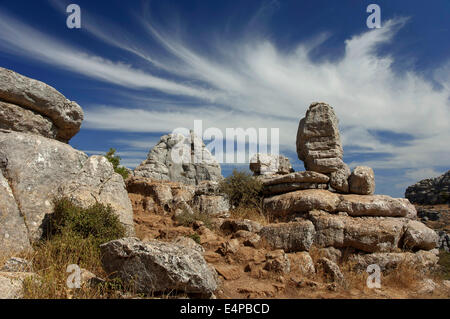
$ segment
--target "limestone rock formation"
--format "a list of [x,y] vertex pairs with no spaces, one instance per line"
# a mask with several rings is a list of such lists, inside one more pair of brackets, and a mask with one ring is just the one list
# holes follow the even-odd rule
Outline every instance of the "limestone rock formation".
[[348,192],[348,185],[347,180],[350,174],[350,170],[343,161],[343,150],[341,142],[337,118],[332,107],[325,103],[318,103],[316,102],[311,104],[304,118],[300,121],[297,134],[297,152],[299,159],[303,161],[306,169],[309,170],[327,174],[331,174],[331,181],[332,187],[339,191]]
[[[3,216],[4,206],[10,213],[6,214],[9,224],[0,224],[0,233],[7,233],[19,243],[25,244],[27,240],[34,241],[41,237],[45,221],[46,215],[51,213],[53,208],[52,201],[55,197],[65,195],[79,201],[80,204],[87,205],[97,200],[102,203],[109,204],[116,209],[121,222],[127,227],[129,234],[133,234],[132,208],[121,176],[115,173],[112,166],[105,158],[98,156],[89,158],[86,154],[58,141],[33,134],[10,131],[0,131],[0,169],[4,177],[2,184],[8,197],[1,197],[0,201],[9,198],[7,206],[0,203],[0,210]],[[25,230],[24,223],[29,236],[24,236]],[[10,229],[13,225],[18,225],[14,230]],[[19,214],[14,207],[18,208]]]
[[276,249],[282,249],[287,252],[308,251],[313,242],[315,233],[314,225],[309,220],[297,221],[299,222],[282,223],[270,224],[264,227],[259,231],[259,235],[266,240],[267,243]]
[[0,128],[40,134],[47,137],[56,139],[60,141],[67,142],[79,131],[83,118],[83,112],[80,106],[74,102],[68,100],[63,95],[53,88],[44,83],[24,76],[7,69],[0,68],[0,109]]
[[450,170],[445,173],[439,177],[426,179],[422,180],[406,189],[405,196],[408,199],[413,203],[427,205],[446,204],[450,204]]
[[386,195],[355,195],[351,194],[345,195],[339,195],[326,190],[302,190],[269,197],[264,199],[264,208],[267,213],[276,216],[288,216],[296,213],[307,212],[314,210],[323,210],[331,213],[338,212],[344,212],[351,216],[369,216],[400,217],[415,218],[417,213],[414,207],[408,200],[399,198],[392,198]]
[[155,212],[161,211],[172,212],[180,211],[180,213],[185,212],[192,214],[196,211],[200,213],[214,215],[227,215],[229,208],[229,202],[226,196],[219,192],[217,183],[213,181],[203,181],[198,185],[187,185],[182,183],[159,180],[137,176],[131,176],[126,181],[127,190],[131,199],[134,203],[134,207],[141,207],[144,211]]
[[278,175],[258,176],[258,178],[261,182],[263,186],[263,193],[268,196],[290,192],[298,190],[313,189],[326,189],[328,186],[329,177],[323,174],[315,172],[309,171],[304,171],[302,172],[296,172],[283,175]]
[[250,160],[250,169],[256,176],[261,175],[286,174],[288,174],[294,171],[290,162],[288,158],[282,155],[266,154],[256,153]]
[[35,275],[34,273],[22,272],[0,272],[0,299],[19,299],[23,298],[23,284],[25,280],[29,278],[33,278]]
[[160,141],[149,153],[147,159],[140,164],[134,171],[135,176],[147,177],[158,180],[172,181],[195,185],[206,180],[218,181],[222,178],[220,165],[217,161],[211,154],[201,139],[191,132],[190,136],[187,137],[181,134],[171,134],[162,136]]
[[102,257],[102,263],[105,270],[114,276],[119,278],[125,283],[132,284],[137,292],[147,293],[162,292],[169,292],[175,290],[182,291],[193,294],[198,294],[203,297],[208,297],[212,295],[217,288],[217,276],[215,270],[207,264],[201,253],[194,249],[182,245],[160,242],[155,240],[143,243],[136,238],[125,238],[116,240],[101,245]]
[[354,169],[349,178],[349,187],[350,193],[364,195],[372,195],[375,190],[375,179],[373,170],[369,167],[365,166],[358,166],[354,168]]

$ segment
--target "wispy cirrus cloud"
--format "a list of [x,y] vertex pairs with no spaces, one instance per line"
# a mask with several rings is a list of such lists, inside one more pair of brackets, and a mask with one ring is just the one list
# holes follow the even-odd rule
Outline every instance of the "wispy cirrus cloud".
[[[214,126],[223,130],[228,127],[279,127],[281,150],[295,152],[295,139],[298,122],[312,101],[325,101],[334,107],[343,129],[342,137],[344,145],[352,159],[350,165],[368,165],[380,170],[395,169],[403,171],[403,182],[412,180],[411,171],[436,172],[436,167],[448,167],[450,131],[449,123],[450,113],[450,60],[434,72],[434,83],[413,70],[406,69],[399,72],[393,70],[394,56],[378,54],[378,47],[392,43],[398,30],[411,20],[400,18],[385,21],[382,29],[370,30],[350,37],[343,43],[345,50],[340,59],[315,61],[310,53],[321,46],[330,34],[319,34],[306,42],[298,43],[289,50],[279,48],[268,38],[260,34],[243,32],[244,36],[219,42],[211,38],[211,47],[202,49],[194,46],[186,39],[140,16],[136,20],[142,32],[139,37],[128,33],[119,26],[100,18],[88,19],[83,30],[110,46],[127,53],[134,64],[111,60],[99,54],[89,53],[86,48],[76,48],[29,27],[10,16],[0,12],[0,50],[18,53],[30,59],[36,59],[102,81],[121,86],[129,98],[126,105],[107,100],[103,105],[88,105],[84,128],[147,133],[166,133],[178,127],[192,127],[194,120],[203,120],[205,127]],[[376,135],[377,131],[387,132],[393,141],[397,135],[407,135],[409,139],[403,143],[390,143]],[[152,98],[154,92],[164,93],[164,97]],[[190,99],[188,103],[179,103],[180,96]],[[137,149],[143,144],[135,145],[130,140],[129,145]],[[145,70],[135,65],[149,65]],[[149,70],[160,70],[156,76]],[[389,178],[384,178],[382,183],[388,183]],[[385,154],[370,158],[372,154]],[[136,91],[126,93],[131,88]]]

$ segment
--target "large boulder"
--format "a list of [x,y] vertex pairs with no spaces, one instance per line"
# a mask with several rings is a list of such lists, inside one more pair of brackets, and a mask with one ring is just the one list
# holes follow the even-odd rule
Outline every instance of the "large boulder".
[[196,185],[205,180],[218,181],[222,179],[221,170],[219,163],[211,154],[201,139],[192,133],[187,137],[181,134],[171,134],[163,136],[159,142],[149,153],[147,159],[140,164],[134,171],[135,176],[139,176],[146,177],[158,180],[173,181]]
[[367,252],[390,251],[396,250],[402,237],[405,220],[400,218],[363,217],[359,218],[355,218],[343,215],[331,214],[321,211],[313,211],[309,213],[309,218],[315,226],[315,233],[314,244],[319,247],[352,248]]
[[314,210],[323,210],[331,213],[336,212],[344,212],[351,216],[375,216],[416,218],[417,214],[416,209],[407,199],[395,198],[385,195],[357,195],[349,194],[341,195],[325,190],[316,190],[311,189],[307,190],[301,190],[274,196],[264,199],[264,208],[267,214],[278,216],[288,216],[296,213],[307,212]]
[[412,203],[425,205],[448,204],[450,203],[450,170],[445,173],[435,178],[431,178],[422,180],[406,189],[405,196]]
[[151,294],[157,292],[183,291],[187,293],[198,294],[203,297],[211,296],[217,288],[217,276],[214,269],[208,265],[200,252],[194,249],[181,245],[153,240],[145,243],[131,237],[112,241],[101,245],[102,263],[105,271],[121,279],[124,283],[133,285],[136,292]]
[[[65,142],[69,141],[79,130],[84,116],[81,107],[76,103],[68,100],[54,88],[44,83],[24,76],[7,69],[0,67],[0,100],[11,104],[1,104],[0,106],[4,111],[0,115],[4,118],[0,120],[0,128],[6,128],[14,130],[38,133]],[[16,107],[10,105],[12,104],[34,112],[21,111]],[[17,123],[23,119],[22,118],[26,120],[21,123]]]
[[[19,225],[24,221],[30,241],[34,241],[40,238],[44,229],[46,216],[52,213],[53,208],[52,201],[55,197],[62,196],[71,197],[84,205],[92,203],[96,200],[104,204],[110,204],[119,215],[120,221],[126,226],[130,236],[134,232],[132,208],[122,178],[114,172],[112,165],[105,159],[97,156],[89,158],[85,153],[76,150],[67,144],[63,143],[37,135],[10,131],[0,131],[0,169],[7,181],[14,199],[20,212],[22,219],[18,219],[14,222]],[[4,232],[5,227],[3,222],[0,227],[0,232]],[[19,227],[14,231],[23,233]],[[0,210],[4,211],[4,205],[0,207]],[[8,216],[14,216],[13,212]]]
[[282,249],[286,252],[291,252],[308,251],[313,243],[315,232],[314,226],[311,221],[305,220],[300,221],[285,223],[270,224],[264,227],[259,231],[259,235],[271,246],[276,249]]
[[410,220],[405,226],[405,232],[403,240],[403,245],[405,248],[417,250],[429,250],[433,249],[438,246],[439,235],[433,230],[429,228],[424,224],[418,221]]
[[331,173],[340,170],[343,165],[343,150],[341,142],[337,118],[332,107],[325,103],[314,102],[310,106],[306,113],[306,116],[300,121],[297,134],[296,146],[299,159],[303,161],[306,169],[323,173]]
[[375,179],[373,169],[369,167],[365,166],[358,166],[354,168],[354,169],[349,178],[349,187],[350,193],[364,195],[370,195],[374,194],[375,190]]
[[288,174],[294,171],[290,162],[288,158],[282,155],[266,154],[256,153],[250,160],[250,169],[256,176],[261,175],[286,174]]

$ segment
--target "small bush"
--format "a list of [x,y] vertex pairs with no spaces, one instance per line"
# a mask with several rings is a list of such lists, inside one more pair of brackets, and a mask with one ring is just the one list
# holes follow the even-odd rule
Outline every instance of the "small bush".
[[201,239],[199,234],[195,233],[193,234],[192,234],[188,237],[190,238],[196,242],[197,244],[201,244]]
[[438,264],[441,266],[440,271],[442,279],[446,280],[450,280],[450,253],[441,250],[439,256],[439,260]]
[[129,174],[128,170],[125,167],[121,166],[120,165],[120,160],[121,160],[120,156],[116,155],[115,154],[116,150],[114,148],[110,148],[110,149],[106,154],[105,156],[108,160],[113,165],[114,171],[122,176],[124,180],[127,178],[128,178]]
[[69,198],[62,198],[54,201],[54,212],[50,216],[47,237],[49,237],[60,234],[72,234],[83,239],[91,238],[97,245],[119,238],[124,237],[126,232],[124,227],[120,222],[118,216],[114,213],[112,207],[97,203],[87,208],[83,208],[74,204]]
[[24,298],[91,298],[118,297],[121,293],[109,287],[110,279],[103,286],[93,287],[86,286],[79,289],[68,289],[66,283],[68,274],[66,270],[68,265],[75,264],[94,273],[102,278],[106,277],[101,264],[101,255],[99,246],[108,241],[125,236],[125,229],[113,211],[111,207],[97,203],[85,209],[76,205],[69,199],[62,198],[54,201],[54,212],[50,216],[46,236],[40,241],[34,245],[34,253],[32,254],[33,268],[39,276],[39,280],[29,280],[24,283]]
[[236,208],[239,207],[253,207],[259,209],[261,208],[262,196],[262,183],[250,174],[244,171],[238,171],[234,169],[232,174],[220,182],[220,190],[228,196],[229,200],[231,206]]

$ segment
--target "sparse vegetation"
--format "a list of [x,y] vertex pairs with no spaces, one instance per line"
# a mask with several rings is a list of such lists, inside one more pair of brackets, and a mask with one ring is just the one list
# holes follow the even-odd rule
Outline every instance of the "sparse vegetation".
[[190,235],[189,238],[190,238],[196,242],[197,244],[201,244],[201,239],[199,235],[196,233],[194,233]]
[[115,154],[116,150],[117,149],[111,148],[110,149],[105,156],[108,160],[113,165],[114,171],[122,176],[124,180],[127,178],[128,178],[129,174],[128,170],[124,167],[120,165],[120,160],[121,160],[120,156],[119,156]]
[[250,174],[244,171],[239,171],[234,169],[232,174],[226,178],[221,182],[220,187],[221,191],[227,195],[229,199],[230,205],[234,208],[242,207],[249,208],[255,208],[261,211],[262,197],[262,183]]
[[118,287],[116,280],[108,280],[94,288],[87,285],[79,289],[69,289],[66,284],[67,276],[67,265],[74,264],[90,271],[98,276],[105,278],[105,274],[101,266],[100,245],[108,241],[125,236],[125,229],[111,208],[98,203],[86,208],[79,207],[66,198],[62,198],[54,201],[54,213],[50,215],[47,230],[43,239],[34,245],[34,252],[30,257],[33,263],[34,270],[39,276],[39,280],[29,280],[24,283],[24,298],[85,298],[118,297],[119,290],[114,289]]
[[194,222],[199,221],[203,222],[205,227],[210,228],[212,228],[212,220],[211,216],[207,214],[203,214],[196,211],[195,210],[193,214],[187,213],[189,212],[184,212],[180,214],[175,217],[175,221],[179,224],[183,226],[190,227],[192,226]]
[[442,250],[439,255],[439,264],[441,267],[440,271],[441,275],[444,280],[450,280],[450,253],[446,252]]

